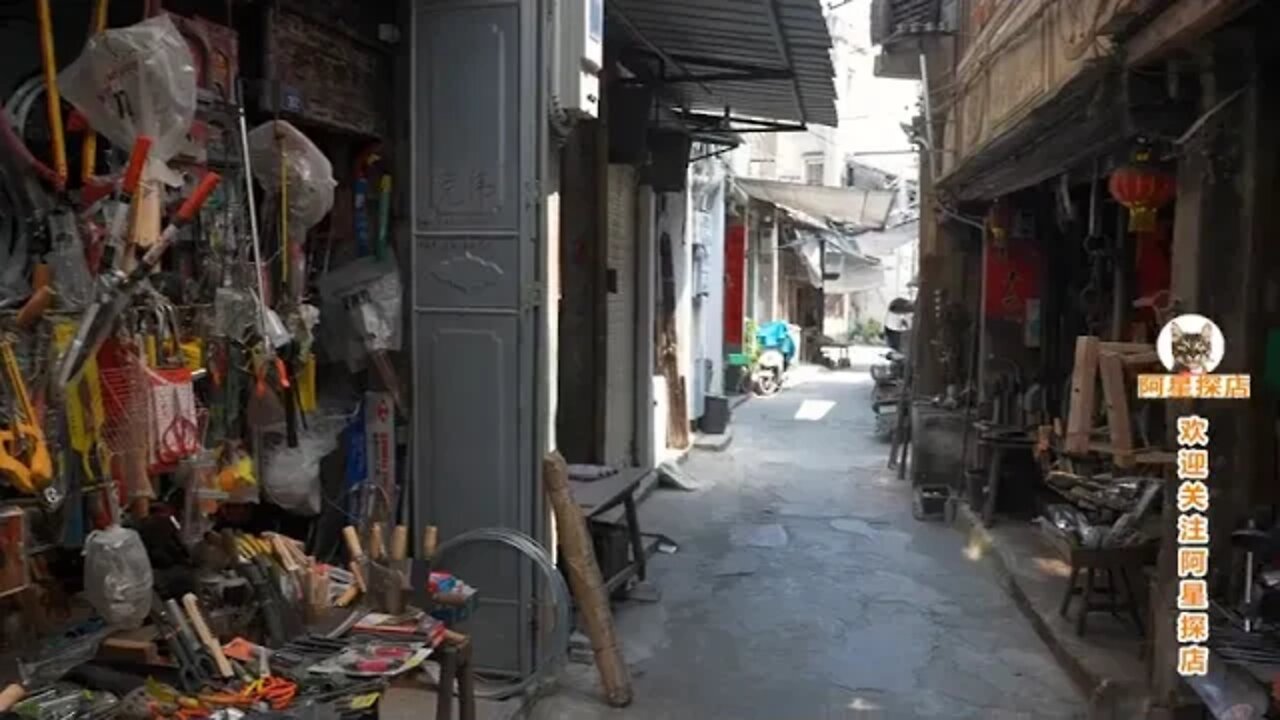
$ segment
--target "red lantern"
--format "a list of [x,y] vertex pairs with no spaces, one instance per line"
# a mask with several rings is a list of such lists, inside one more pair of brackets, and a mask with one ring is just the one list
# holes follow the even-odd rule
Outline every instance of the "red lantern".
[[1137,154],[1135,162],[1115,170],[1110,177],[1108,187],[1113,198],[1128,209],[1130,213],[1129,230],[1133,232],[1151,232],[1155,227],[1158,210],[1173,200],[1176,194],[1176,179],[1172,174],[1150,163],[1148,153]]

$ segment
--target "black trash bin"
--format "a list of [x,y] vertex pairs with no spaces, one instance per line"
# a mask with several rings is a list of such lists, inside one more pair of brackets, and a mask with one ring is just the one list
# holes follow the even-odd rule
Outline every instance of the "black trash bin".
[[699,429],[704,433],[717,435],[722,434],[726,431],[729,424],[731,412],[728,398],[723,396],[707,395],[704,400],[704,412],[699,421]]

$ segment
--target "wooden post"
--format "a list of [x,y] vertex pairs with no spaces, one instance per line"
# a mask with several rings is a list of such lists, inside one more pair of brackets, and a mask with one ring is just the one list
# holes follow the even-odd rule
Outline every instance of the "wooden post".
[[1132,468],[1135,462],[1124,360],[1120,354],[1111,352],[1101,352],[1098,357],[1098,370],[1101,377],[1108,421],[1111,448],[1115,465],[1120,468]]
[[1065,449],[1068,454],[1083,454],[1088,451],[1093,416],[1096,405],[1096,385],[1099,350],[1099,338],[1091,336],[1082,336],[1077,338],[1072,378],[1072,384]]
[[658,349],[660,356],[660,368],[667,384],[668,410],[667,445],[672,448],[683,449],[689,446],[689,425],[685,379],[679,374],[678,359],[679,345],[677,333],[673,247],[672,239],[668,232],[662,232],[659,244],[662,302],[660,320],[661,334],[658,341]]
[[607,702],[614,707],[628,706],[633,698],[628,670],[617,642],[611,609],[601,573],[595,557],[591,538],[585,517],[572,497],[568,482],[568,467],[563,457],[553,450],[543,461],[543,475],[546,493],[554,512],[561,548],[574,598],[584,621],[604,688]]

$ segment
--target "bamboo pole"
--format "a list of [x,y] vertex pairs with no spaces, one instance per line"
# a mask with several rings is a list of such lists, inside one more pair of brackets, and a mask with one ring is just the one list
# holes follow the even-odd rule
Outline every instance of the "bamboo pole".
[[617,641],[611,609],[601,573],[594,554],[593,546],[585,517],[571,495],[568,483],[568,469],[564,458],[554,450],[543,460],[543,475],[546,493],[553,509],[559,534],[559,541],[573,594],[585,624],[608,703],[616,708],[629,705],[633,698],[629,673]]

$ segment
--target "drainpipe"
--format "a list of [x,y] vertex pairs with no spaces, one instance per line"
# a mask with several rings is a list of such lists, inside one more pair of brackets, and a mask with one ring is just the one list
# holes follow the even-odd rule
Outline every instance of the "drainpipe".
[[933,119],[931,103],[931,98],[927,58],[926,54],[922,52],[919,57],[922,86],[923,108],[924,108],[926,141],[928,145],[928,159],[931,182],[935,182],[937,177]]

